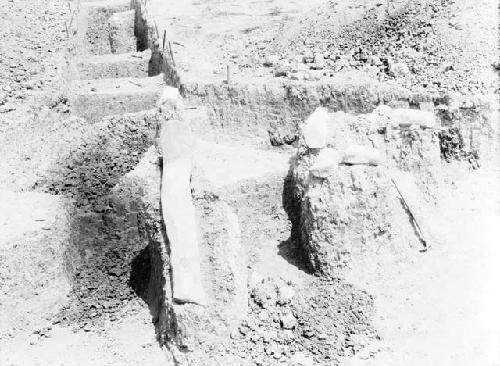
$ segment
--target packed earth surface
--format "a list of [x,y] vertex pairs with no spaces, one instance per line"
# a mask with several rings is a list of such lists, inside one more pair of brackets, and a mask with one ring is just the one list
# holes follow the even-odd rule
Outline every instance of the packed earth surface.
[[[133,1],[0,0],[0,299],[0,366],[51,365],[303,365],[389,366],[396,365],[500,366],[500,296],[498,289],[500,250],[500,161],[498,117],[498,2],[491,0],[317,0],[306,2],[277,0]],[[200,268],[209,302],[203,309],[196,304],[172,302],[170,256],[161,222],[160,183],[165,166],[158,152],[158,128],[164,119],[189,120],[193,133],[191,192],[203,243]],[[324,145],[342,150],[348,142],[364,143],[384,151],[388,165],[360,167],[353,164],[339,166],[338,177],[317,168],[317,180],[308,178],[320,153],[308,148],[303,124],[320,103],[328,107],[327,120],[344,123]],[[384,115],[369,98],[386,92],[392,96],[405,95],[406,105],[395,98],[387,103],[395,110],[400,107],[435,112],[442,124],[441,130],[402,128],[392,137],[370,129],[370,123]],[[416,195],[413,204],[400,202],[384,168],[407,165],[416,182],[406,191]],[[182,90],[183,113],[165,113],[159,97],[165,80]],[[331,254],[323,243],[343,238],[345,221],[357,229],[352,247]],[[347,263],[337,273],[323,258],[345,258]],[[138,12],[146,8],[149,23],[144,31]],[[333,209],[346,220],[329,220]],[[375,240],[366,232],[376,230]]]

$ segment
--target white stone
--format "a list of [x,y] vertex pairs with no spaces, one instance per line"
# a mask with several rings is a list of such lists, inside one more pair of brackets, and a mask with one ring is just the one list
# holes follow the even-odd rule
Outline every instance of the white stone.
[[267,55],[264,59],[263,65],[268,67],[271,66],[276,65],[279,61],[280,60],[278,56],[274,54],[270,54],[272,55]]
[[306,121],[302,128],[302,134],[306,145],[310,148],[317,149],[322,148],[326,146],[328,131],[328,113],[326,109],[322,107],[318,107],[309,117]]
[[294,290],[291,286],[286,285],[281,287],[278,290],[278,298],[277,303],[280,305],[284,305],[290,303],[290,302],[295,295],[295,291]]
[[298,352],[291,356],[290,361],[292,365],[301,366],[313,366],[315,363],[312,357],[310,357],[304,352]]
[[390,113],[392,109],[390,106],[386,105],[380,105],[376,107],[373,112],[379,115],[384,116],[388,116]]
[[314,56],[314,62],[317,69],[322,69],[326,67],[326,62],[322,53],[315,53]]
[[204,305],[206,300],[201,273],[201,259],[199,250],[200,232],[192,199],[190,183],[192,163],[191,158],[191,132],[188,123],[179,121],[167,121],[161,127],[159,142],[163,157],[163,166],[161,192],[162,213],[170,249],[170,257],[172,272],[172,285],[173,299],[178,303],[193,303]]
[[293,315],[291,312],[287,312],[280,317],[280,323],[283,329],[294,329],[297,325],[297,320]]
[[399,77],[407,75],[411,72],[410,71],[406,63],[402,62],[394,62],[396,63],[389,62],[389,74],[394,77]]
[[184,108],[183,101],[178,89],[170,86],[165,86],[163,90],[162,95],[157,103],[157,107],[161,110],[159,111],[163,113],[171,111],[181,112]]
[[435,127],[435,116],[433,111],[427,111],[415,109],[405,109],[402,108],[398,109],[393,109],[390,113],[390,117],[392,124],[398,126],[403,127],[407,127],[413,125],[417,125],[423,128],[431,128]]
[[321,178],[326,178],[330,173],[334,169],[336,169],[341,159],[340,155],[337,150],[330,148],[324,148],[319,154],[316,158],[313,165],[310,167],[309,171],[313,176]]
[[342,159],[342,163],[346,164],[355,165],[370,165],[374,166],[379,165],[381,161],[381,157],[379,151],[374,148],[366,146],[358,145],[350,145],[345,151]]

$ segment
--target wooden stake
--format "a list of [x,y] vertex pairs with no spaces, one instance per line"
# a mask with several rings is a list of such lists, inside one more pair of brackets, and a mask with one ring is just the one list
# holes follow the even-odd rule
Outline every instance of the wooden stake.
[[157,37],[158,40],[159,38],[159,34],[158,27],[155,21],[155,29]]
[[407,198],[405,198],[405,195],[396,182],[394,178],[390,175],[390,180],[396,189],[406,210],[408,213],[421,242],[422,242],[424,249],[421,251],[426,251],[430,248],[431,244],[429,240],[431,236],[427,233],[425,233],[422,227],[419,223],[417,219],[416,214],[417,210],[412,206]]
[[228,64],[226,70],[227,74],[226,81],[229,86],[230,83],[230,67]]
[[163,38],[163,42],[162,47],[163,51],[165,50],[166,34],[166,29],[164,29]]
[[176,66],[175,63],[175,62],[173,54],[172,45],[170,41],[168,42],[169,46],[169,51],[174,68]]

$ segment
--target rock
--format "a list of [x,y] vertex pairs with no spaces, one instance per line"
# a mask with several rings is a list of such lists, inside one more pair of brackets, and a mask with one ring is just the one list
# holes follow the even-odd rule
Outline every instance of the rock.
[[345,57],[343,57],[341,58],[335,62],[334,71],[338,72],[344,69],[348,69],[350,66],[349,60]]
[[279,58],[277,55],[271,54],[273,55],[267,55],[264,60],[263,65],[263,66],[270,67],[274,65],[278,64],[279,60]]
[[163,113],[170,112],[182,112],[183,108],[183,101],[178,89],[170,86],[165,86],[163,90],[162,94],[159,100],[156,105],[161,110],[159,111]]
[[378,56],[372,55],[373,56],[369,56],[367,60],[368,63],[373,66],[381,66],[382,64],[382,62]]
[[320,178],[325,178],[332,170],[336,168],[341,160],[340,154],[334,149],[330,148],[326,148],[321,150],[314,163],[310,168],[309,171],[313,176]]
[[383,116],[388,116],[391,110],[392,110],[390,106],[386,105],[379,105],[374,109],[373,113]]
[[395,77],[400,77],[408,75],[410,71],[406,63],[402,62],[389,62],[389,66],[388,71],[389,75]]
[[206,302],[201,275],[201,260],[199,250],[200,231],[196,218],[195,209],[192,202],[190,181],[191,177],[191,150],[192,139],[189,124],[181,121],[166,121],[161,127],[159,144],[163,157],[163,168],[161,197],[163,217],[167,236],[170,244],[173,298],[177,303],[194,303],[202,305]]
[[293,315],[291,312],[288,312],[286,313],[280,317],[280,324],[283,329],[294,329],[297,325],[297,320]]
[[323,56],[323,54],[319,53],[315,53],[314,56],[314,64],[310,67],[313,69],[317,70],[321,70],[325,68],[326,66],[326,62]]
[[298,352],[291,356],[290,360],[290,364],[296,366],[312,366],[315,364],[313,359],[310,357],[304,352]]
[[412,125],[416,125],[422,128],[431,128],[435,127],[435,117],[433,111],[429,111],[413,109],[405,109],[399,108],[393,110],[389,112],[389,116],[391,120],[392,125],[403,127],[408,127]]
[[302,56],[302,62],[305,63],[310,63],[314,62],[314,54],[312,52],[308,52]]
[[265,309],[276,304],[277,300],[277,292],[275,286],[270,282],[259,283],[259,286],[255,287],[252,291],[252,296],[256,304],[260,306]]
[[359,145],[351,145],[345,150],[342,160],[342,164],[357,165],[370,165],[375,166],[379,165],[381,161],[381,157],[379,151],[371,147]]
[[274,65],[274,76],[277,77],[286,77],[291,71],[291,67],[289,63],[285,61],[281,61]]
[[294,290],[291,286],[285,285],[278,289],[278,298],[277,303],[280,305],[285,305],[289,303],[295,295],[295,291]]
[[305,125],[302,128],[302,135],[306,144],[308,148],[315,149],[319,149],[325,147],[328,135],[328,127],[327,123],[328,119],[328,113],[326,109],[322,107],[318,107],[309,117],[306,121]]

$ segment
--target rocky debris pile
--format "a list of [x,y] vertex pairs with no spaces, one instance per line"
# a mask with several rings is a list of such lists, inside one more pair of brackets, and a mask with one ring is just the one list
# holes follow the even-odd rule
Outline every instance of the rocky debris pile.
[[473,168],[478,168],[482,159],[487,158],[495,151],[494,144],[492,141],[497,133],[498,110],[496,107],[496,101],[489,98],[481,97],[469,98],[465,99],[456,97],[448,99],[447,103],[436,106],[436,112],[442,128],[439,134],[441,157],[448,162],[452,160],[461,160],[468,161]]
[[[427,0],[394,5],[387,7],[381,2],[366,10],[362,18],[338,28],[338,18],[330,14],[335,11],[335,3],[303,17],[298,24],[294,21],[277,30],[281,34],[294,34],[287,43],[258,41],[254,52],[260,57],[260,66],[267,68],[274,76],[306,81],[323,80],[340,72],[356,70],[365,72],[381,81],[394,80],[408,89],[433,93],[459,92],[464,95],[487,94],[497,89],[492,65],[497,61],[491,34],[497,31],[487,28],[492,24],[465,23],[460,13],[466,11],[452,0]],[[478,3],[475,12],[488,11]],[[481,39],[481,34],[487,34],[487,38]],[[470,26],[475,32],[465,30]]]
[[324,365],[340,365],[343,358],[363,353],[367,359],[378,352],[377,346],[370,345],[379,338],[370,322],[373,312],[373,300],[370,295],[338,280],[312,278],[307,284],[299,285],[281,278],[262,277],[255,273],[251,276],[248,290],[250,294],[248,314],[235,330],[223,337],[205,336],[191,352],[184,353],[177,358],[179,364],[202,365],[236,364],[241,365],[291,365],[295,366]]
[[295,205],[299,211],[302,246],[305,250],[310,268],[317,273],[340,278],[354,256],[363,256],[396,240],[407,240],[417,247],[419,239],[414,236],[403,209],[398,203],[399,197],[394,188],[393,172],[403,171],[412,177],[412,188],[420,198],[433,202],[439,183],[439,167],[440,163],[439,148],[433,113],[418,110],[402,109],[392,109],[386,106],[380,106],[371,114],[354,116],[341,112],[329,114],[321,108],[314,112],[302,127],[301,145],[291,168]]
[[373,339],[378,337],[369,322],[373,309],[373,301],[369,295],[350,286],[337,281],[315,279],[306,286],[300,287],[282,279],[260,278],[254,275],[250,281],[250,313],[248,319],[241,324],[238,331],[232,335],[233,345],[239,349],[241,354],[251,355],[253,364],[260,365],[327,365],[338,364],[341,357],[356,354]]

